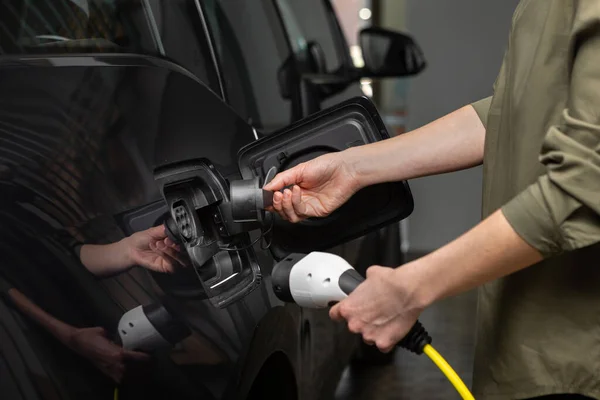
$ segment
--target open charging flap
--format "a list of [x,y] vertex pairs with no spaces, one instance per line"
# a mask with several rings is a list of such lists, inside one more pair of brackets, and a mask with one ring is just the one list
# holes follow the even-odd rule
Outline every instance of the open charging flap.
[[[342,151],[351,147],[359,146],[390,138],[387,130],[373,103],[367,97],[357,97],[317,113],[292,125],[245,146],[238,153],[238,163],[243,179],[258,177],[264,182],[274,170],[280,172],[327,153]],[[325,250],[359,237],[369,232],[401,220],[407,217],[412,213],[414,206],[412,195],[407,182],[402,181],[391,183],[378,184],[363,189],[356,193],[347,203],[325,218],[313,218],[294,224],[284,220],[274,213],[270,250],[277,261],[294,252],[306,253],[312,251]]]

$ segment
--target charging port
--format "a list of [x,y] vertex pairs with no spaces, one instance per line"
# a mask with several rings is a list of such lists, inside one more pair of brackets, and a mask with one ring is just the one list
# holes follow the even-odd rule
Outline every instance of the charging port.
[[[171,213],[165,224],[166,230],[186,250],[199,281],[207,296],[216,307],[225,307],[247,295],[260,284],[261,274],[248,232],[263,228],[268,219],[264,213],[264,201],[269,202],[269,195],[262,192],[259,180],[228,183],[208,160],[200,159],[161,168],[155,172],[155,178]],[[241,213],[244,218],[233,218]],[[249,207],[248,199],[253,202]],[[240,206],[240,200],[246,203]]]

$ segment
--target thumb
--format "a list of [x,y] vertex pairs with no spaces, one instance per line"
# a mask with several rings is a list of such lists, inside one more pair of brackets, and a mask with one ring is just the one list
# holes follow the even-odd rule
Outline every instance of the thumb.
[[162,225],[155,226],[148,229],[147,232],[150,236],[156,240],[161,240],[165,238],[166,234],[164,225],[160,224]]
[[299,183],[302,178],[302,165],[298,165],[298,166],[278,174],[268,184],[264,186],[264,189],[270,191],[277,191],[282,189],[288,186]]

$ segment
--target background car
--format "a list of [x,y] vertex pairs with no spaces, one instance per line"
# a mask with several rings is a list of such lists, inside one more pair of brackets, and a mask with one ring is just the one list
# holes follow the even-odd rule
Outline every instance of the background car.
[[[240,251],[241,269],[254,278],[253,291],[232,302],[236,288],[216,294],[227,303],[218,307],[193,267],[168,276],[136,268],[118,276],[97,280],[83,268],[72,250],[72,243],[109,243],[163,222],[170,211],[155,173],[158,169],[177,178],[180,165],[213,165],[216,175],[226,183],[252,174],[240,154],[255,156],[258,151],[278,159],[283,169],[327,151],[316,138],[303,148],[304,154],[278,158],[276,138],[327,137],[333,144],[348,145],[342,135],[326,132],[335,118],[350,122],[361,115],[359,138],[381,139],[387,134],[379,116],[366,99],[338,103],[357,94],[357,80],[365,74],[387,76],[419,73],[422,62],[407,70],[405,62],[390,57],[378,68],[358,70],[351,65],[344,39],[328,2],[318,3],[332,43],[339,55],[339,65],[328,67],[320,43],[302,35],[298,19],[287,1],[248,1],[50,0],[36,2],[9,0],[0,4],[0,155],[2,275],[32,297],[45,310],[76,326],[102,326],[112,333],[122,313],[139,305],[168,298],[194,333],[170,351],[155,354],[143,377],[121,387],[122,398],[140,397],[330,399],[341,373],[355,351],[357,340],[343,325],[331,323],[326,310],[304,310],[275,299],[268,277],[275,261],[286,251],[322,249],[338,253],[362,271],[370,264],[400,264],[396,222],[413,211],[407,183],[377,186],[356,199],[343,215],[292,227],[275,223],[271,248],[256,246]],[[108,398],[115,385],[4,301],[0,305],[0,370],[6,378],[0,388],[3,398]],[[384,31],[365,38],[382,37],[384,52],[373,50],[372,57],[384,59],[398,38]],[[419,55],[414,45],[405,42],[402,47],[410,57]],[[261,233],[247,232],[250,244]]]

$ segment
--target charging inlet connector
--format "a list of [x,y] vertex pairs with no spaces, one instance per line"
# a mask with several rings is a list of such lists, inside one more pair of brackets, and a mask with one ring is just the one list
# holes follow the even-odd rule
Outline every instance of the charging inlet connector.
[[164,223],[167,235],[176,243],[185,249],[204,291],[214,306],[222,308],[242,298],[259,286],[261,278],[260,269],[253,248],[257,240],[250,241],[250,232],[260,231],[259,241],[266,236],[265,229],[271,226],[270,214],[264,210],[272,203],[272,193],[262,190],[262,183],[259,178],[227,181],[207,159],[198,159],[175,164],[155,170],[155,179],[158,183],[169,210],[169,214]]

